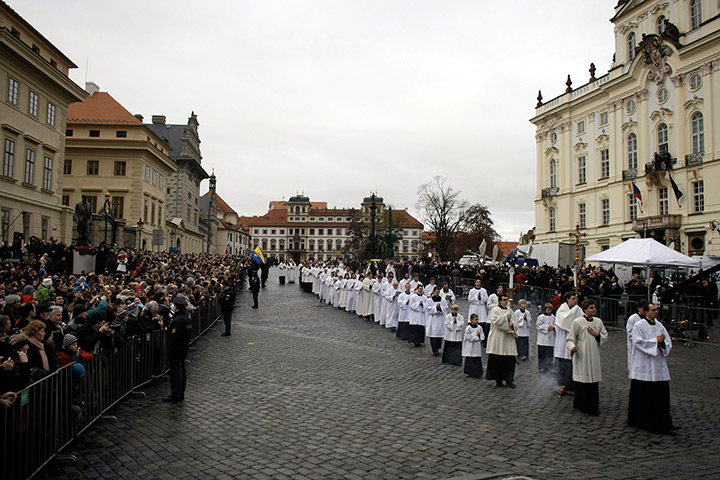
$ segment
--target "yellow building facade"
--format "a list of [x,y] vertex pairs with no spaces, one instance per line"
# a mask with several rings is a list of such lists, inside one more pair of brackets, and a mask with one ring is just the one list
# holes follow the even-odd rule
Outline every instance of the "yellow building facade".
[[16,233],[23,235],[26,242],[33,236],[46,240],[53,238],[67,242],[71,241],[72,215],[70,208],[62,206],[61,197],[63,189],[62,167],[64,163],[66,123],[68,104],[83,100],[87,94],[68,77],[68,72],[77,66],[4,2],[0,2],[0,133],[0,138],[3,154],[0,176],[0,227],[2,241],[12,242]]
[[[94,93],[81,102],[70,105],[68,114],[66,152],[63,168],[63,204],[72,207],[86,194],[95,214],[102,213],[107,196],[112,217],[118,224],[115,228],[139,229],[134,245],[121,245],[163,251],[168,249],[170,229],[167,225],[166,198],[171,175],[177,170],[175,164],[168,155],[169,146],[153,132],[142,123],[142,119],[133,115],[106,92],[96,91],[97,87],[89,84],[87,88]],[[153,246],[153,230],[163,230],[163,246]],[[104,237],[91,239],[94,246],[104,241]]]
[[570,242],[569,234],[578,225],[587,235],[584,239],[587,254],[591,255],[637,236],[654,238],[686,254],[720,255],[720,236],[710,223],[720,217],[720,192],[713,187],[720,178],[720,110],[715,105],[715,96],[720,94],[720,4],[709,0],[620,0],[611,21],[615,31],[615,56],[609,72],[597,78],[592,64],[588,83],[574,89],[569,76],[565,93],[544,103],[539,94],[535,117],[537,152],[536,243]]

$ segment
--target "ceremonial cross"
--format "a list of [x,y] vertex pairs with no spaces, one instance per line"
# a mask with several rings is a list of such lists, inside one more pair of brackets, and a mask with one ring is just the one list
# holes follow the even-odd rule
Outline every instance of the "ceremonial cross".
[[569,236],[575,238],[575,268],[574,283],[575,289],[577,292],[578,284],[577,272],[579,269],[579,265],[580,257],[579,253],[580,241],[581,238],[587,236],[587,234],[580,232],[579,224],[576,224],[576,228],[574,232],[570,232]]

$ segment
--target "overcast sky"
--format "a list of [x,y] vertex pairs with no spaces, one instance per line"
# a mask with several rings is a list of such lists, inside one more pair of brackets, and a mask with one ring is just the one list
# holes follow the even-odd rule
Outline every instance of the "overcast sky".
[[416,217],[417,188],[441,174],[472,203],[487,204],[503,238],[516,241],[520,232],[533,227],[536,189],[536,146],[532,124],[538,88],[547,101],[564,92],[566,76],[571,74],[575,88],[587,83],[589,62],[595,62],[598,77],[608,71],[614,50],[612,17],[616,0],[442,0],[259,0],[150,1],[6,0],[10,5],[79,66],[70,75],[80,85],[93,80],[132,113],[142,113],[148,123],[153,114],[166,115],[168,123],[185,123],[192,110],[198,115],[204,167],[218,176],[218,193],[241,215],[261,215],[271,200],[282,200],[302,189],[312,200],[328,202],[329,207],[355,207],[373,189],[395,208],[408,208]]

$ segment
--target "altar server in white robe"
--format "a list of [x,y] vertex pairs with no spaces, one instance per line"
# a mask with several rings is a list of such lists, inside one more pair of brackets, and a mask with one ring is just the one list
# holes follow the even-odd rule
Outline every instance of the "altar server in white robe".
[[363,296],[362,303],[362,311],[361,316],[370,319],[374,312],[374,301],[373,294],[371,289],[374,282],[374,278],[372,273],[369,271],[362,284],[362,292]]
[[601,319],[595,316],[596,312],[595,300],[587,299],[582,302],[583,316],[574,320],[566,341],[566,346],[573,358],[573,379],[575,383],[575,389],[574,407],[583,412],[594,415],[599,415],[599,383],[602,379],[599,347],[607,340],[608,334]]
[[393,276],[391,272],[385,280],[384,278],[380,291],[380,308],[379,319],[378,323],[382,326],[386,326],[387,320],[387,311],[388,303],[386,299],[386,291],[390,288],[392,288]]
[[486,290],[482,286],[482,280],[476,279],[474,288],[469,291],[467,299],[469,303],[468,319],[473,313],[478,314],[479,324],[483,330],[485,339],[489,335],[488,313],[490,310],[487,305],[488,301],[488,295]]
[[410,282],[409,275],[407,272],[403,275],[405,276],[399,281],[399,287],[398,287],[403,293],[405,290],[405,284]]
[[334,272],[330,272],[326,277],[324,282],[325,286],[324,290],[325,300],[326,304],[332,305],[333,303],[335,291],[334,288],[335,279]]
[[445,316],[447,315],[448,305],[445,299],[440,296],[440,288],[436,285],[433,291],[425,302],[426,322],[426,336],[430,339],[430,343],[433,356],[439,356],[443,338],[445,335]]
[[355,312],[355,284],[356,280],[351,273],[346,284],[347,298],[345,310],[348,312],[353,313]]
[[450,312],[445,317],[445,326],[444,345],[442,351],[442,363],[446,363],[459,366],[462,365],[462,353],[464,333],[466,326],[464,317],[458,313],[459,309],[459,305],[453,304],[450,308]]
[[332,305],[336,308],[340,308],[340,304],[342,295],[342,284],[343,280],[339,275],[335,277],[334,290],[334,296]]
[[411,311],[410,320],[410,324],[408,328],[408,340],[416,346],[414,347],[419,347],[424,344],[426,319],[425,304],[427,302],[427,298],[424,294],[423,284],[419,284],[410,299],[409,307]]
[[670,376],[666,358],[672,349],[672,344],[670,336],[665,328],[657,319],[659,312],[658,305],[650,303],[646,307],[646,317],[635,324],[632,333],[633,345],[630,372],[631,382],[628,415],[628,425],[656,432],[667,432],[674,429],[670,412],[670,391],[669,386]]
[[516,334],[515,317],[513,312],[509,307],[507,295],[500,294],[498,306],[493,309],[490,315],[490,331],[487,346],[488,362],[486,376],[487,380],[495,380],[497,387],[507,386],[515,389],[514,376],[516,363],[517,349],[515,340]]
[[502,285],[497,285],[495,293],[489,295],[486,306],[487,313],[488,319],[491,312],[495,307],[499,305],[500,296],[504,293],[504,289]]
[[527,303],[525,299],[522,299],[517,302],[519,307],[515,312],[517,332],[516,343],[517,343],[518,357],[521,360],[526,360],[529,355],[529,325],[531,324],[532,318],[531,314],[527,309]]
[[538,365],[538,369],[544,372],[550,370],[553,364],[553,353],[555,341],[555,317],[553,314],[553,305],[547,302],[544,306],[544,314],[539,315],[536,323],[537,333]]
[[566,340],[573,322],[577,318],[582,317],[582,310],[577,303],[577,293],[573,291],[568,291],[564,297],[564,302],[558,309],[556,313],[554,356],[556,362],[557,382],[560,388],[558,394],[560,398],[564,397],[567,392],[575,392],[575,387],[572,377],[572,358],[566,347]]
[[411,286],[409,282],[406,282],[404,291],[397,297],[398,309],[398,324],[396,336],[398,338],[409,341],[408,333],[412,311],[409,306],[413,294],[411,290]]
[[290,259],[287,265],[288,283],[292,284],[295,283],[296,273],[297,275],[297,266],[293,259]]
[[632,335],[633,328],[638,321],[645,318],[646,311],[648,304],[647,300],[642,299],[638,301],[637,308],[637,312],[631,315],[626,322],[627,342],[627,360],[628,372],[630,371],[631,365],[631,360],[633,348]]
[[278,265],[279,275],[279,283],[280,285],[284,285],[285,283],[287,271],[287,265],[284,261],[280,261]]
[[432,296],[435,288],[437,287],[435,277],[431,277],[428,284],[424,286],[424,294],[428,297]]
[[464,373],[473,378],[482,378],[483,373],[482,356],[482,341],[484,338],[484,331],[479,327],[477,314],[471,314],[470,319],[470,324],[465,328],[462,346],[462,354],[465,362]]
[[347,305],[347,283],[349,279],[349,274],[347,273],[342,276],[340,283],[340,296],[338,304],[338,308],[345,309]]
[[373,295],[374,311],[374,318],[375,323],[380,323],[382,320],[384,326],[383,311],[383,301],[382,292],[384,288],[386,280],[382,272],[378,272],[377,278],[372,288],[374,296]]
[[419,274],[415,274],[414,273],[413,278],[410,282],[411,286],[411,289],[414,293],[416,290],[418,285],[422,284],[421,283],[419,280]]
[[393,281],[390,287],[386,289],[384,295],[386,303],[386,320],[385,327],[391,329],[391,331],[396,331],[398,323],[399,307],[397,299],[402,292],[398,288],[399,285],[397,281]]
[[364,287],[364,281],[365,279],[364,274],[360,273],[355,281],[354,287],[355,293],[355,311],[358,316],[362,316],[363,303]]
[[443,284],[440,294],[446,301],[448,305],[454,305],[456,300],[456,297],[452,289],[449,288],[449,284],[447,282]]

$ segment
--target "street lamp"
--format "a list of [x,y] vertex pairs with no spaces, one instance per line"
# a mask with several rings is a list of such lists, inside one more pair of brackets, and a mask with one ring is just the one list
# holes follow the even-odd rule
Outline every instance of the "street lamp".
[[140,217],[137,223],[138,243],[138,250],[142,249],[141,248],[142,243],[142,230],[144,222],[143,221]]

